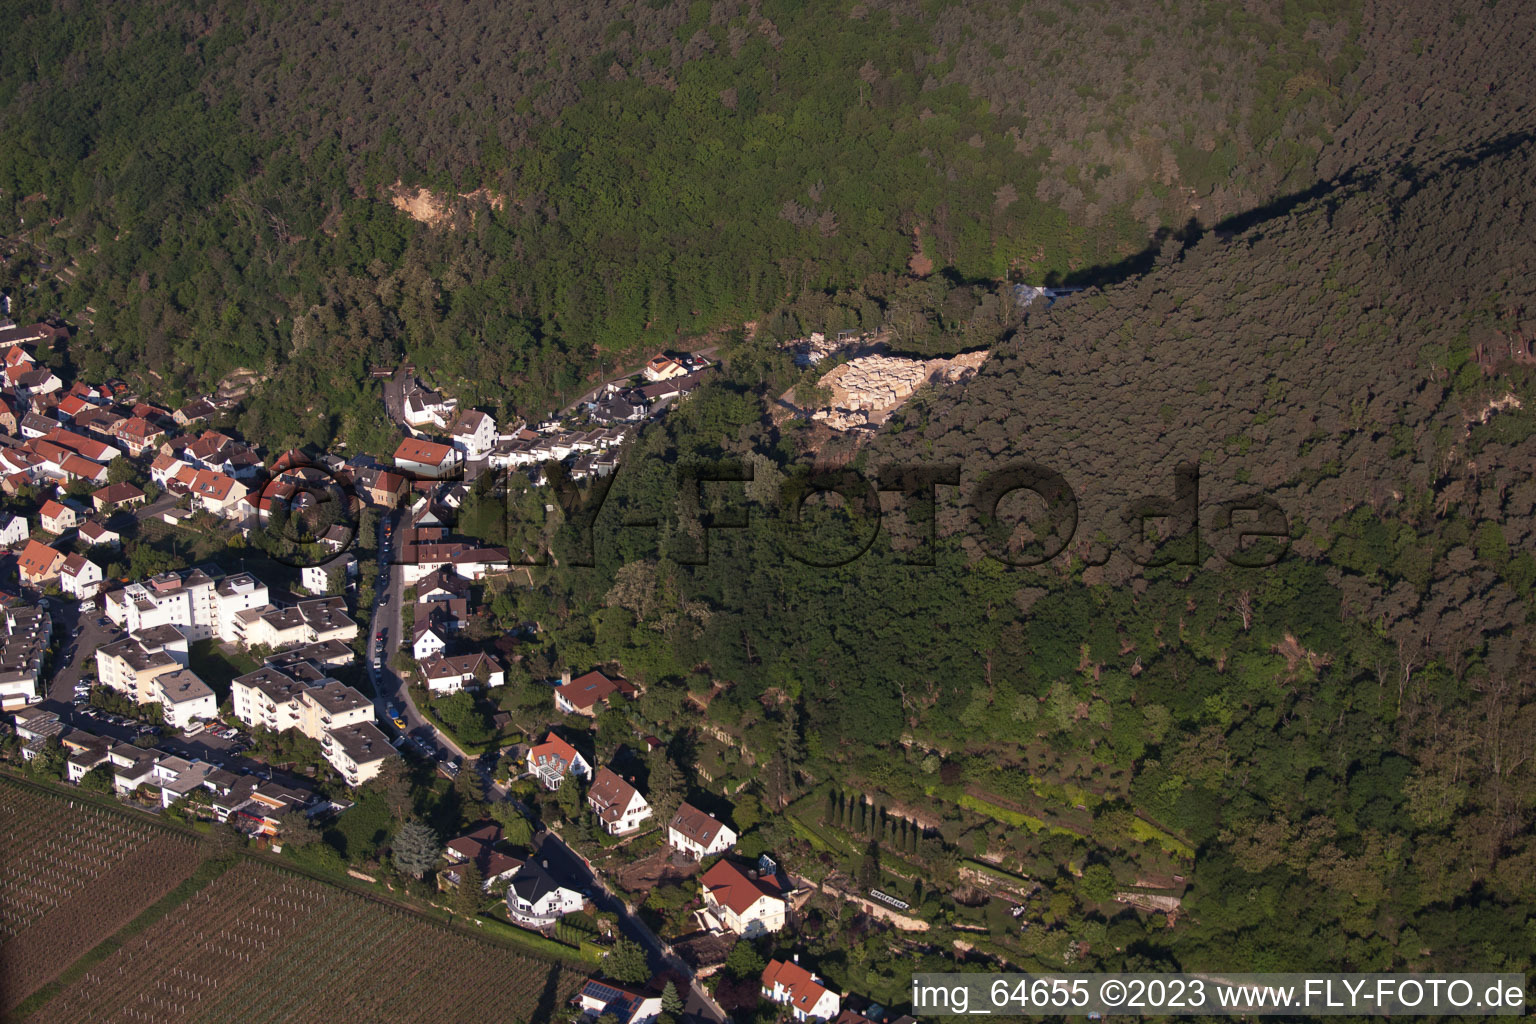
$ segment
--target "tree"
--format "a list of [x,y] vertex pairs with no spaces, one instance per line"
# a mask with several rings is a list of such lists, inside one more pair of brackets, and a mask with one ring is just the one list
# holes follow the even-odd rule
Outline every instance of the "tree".
[[579,817],[583,801],[580,786],[576,779],[568,775],[562,782],[556,791],[556,803],[564,820],[568,822],[574,822]]
[[651,753],[647,797],[654,810],[657,821],[669,821],[682,801],[684,794],[684,779],[676,765],[666,753],[664,747]]
[[503,840],[514,846],[527,846],[531,841],[533,832],[531,824],[515,806],[505,801],[498,801],[490,804],[489,811],[491,818],[501,826]]
[[661,1009],[663,1013],[675,1016],[683,1010],[684,1004],[678,993],[674,981],[668,980],[664,985],[661,995]]
[[279,815],[279,833],[286,844],[290,843],[297,848],[306,846],[321,840],[321,832],[305,812],[297,808],[292,808]]
[[392,757],[386,759],[379,772],[369,783],[381,791],[393,817],[398,821],[403,821],[411,805],[411,791],[410,768],[404,758]]
[[415,820],[404,823],[397,832],[392,843],[392,858],[396,868],[416,879],[422,879],[435,863],[442,850],[436,833],[426,825]]
[[81,789],[92,792],[103,793],[113,793],[113,775],[111,767],[105,763],[90,769],[80,780],[79,785]]
[[460,880],[453,896],[453,909],[463,917],[472,917],[477,913],[484,896],[484,879],[477,862],[471,857],[459,869]]
[[627,939],[620,939],[610,949],[606,955],[604,963],[604,971],[608,976],[617,981],[630,984],[639,984],[646,981],[652,976],[644,950],[639,944]]
[[1078,891],[1083,900],[1089,902],[1101,902],[1113,897],[1115,889],[1115,879],[1110,869],[1105,864],[1092,864],[1085,868],[1078,884]]
[[763,970],[766,964],[759,952],[749,940],[743,938],[738,940],[729,953],[724,963],[724,970],[733,977],[742,979],[757,978]]

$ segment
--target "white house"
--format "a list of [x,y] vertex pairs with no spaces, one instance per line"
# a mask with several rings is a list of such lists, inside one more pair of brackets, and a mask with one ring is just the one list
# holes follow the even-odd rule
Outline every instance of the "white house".
[[527,756],[528,770],[539,778],[547,790],[556,790],[567,774],[579,779],[590,777],[591,771],[590,763],[571,745],[550,732],[543,743],[531,747]]
[[348,577],[356,575],[358,571],[356,558],[348,551],[318,565],[304,566],[301,570],[301,583],[308,592],[319,595],[329,593],[336,581],[344,581]]
[[43,530],[56,536],[78,526],[83,518],[83,510],[72,502],[59,502],[50,499],[44,502],[40,510],[40,522]]
[[447,630],[428,621],[417,631],[412,643],[412,656],[419,662],[424,662],[445,650]]
[[762,995],[772,1001],[789,1007],[795,1021],[830,1021],[839,1014],[840,996],[823,985],[818,977],[795,962],[775,960],[770,960],[762,975]]
[[732,847],[739,836],[733,830],[712,816],[684,801],[668,825],[668,845],[696,860],[712,855],[724,852]]
[[597,816],[605,832],[615,836],[637,831],[642,821],[652,816],[652,807],[633,785],[606,766],[598,770],[588,793],[588,804]]
[[700,878],[705,905],[717,915],[724,926],[737,934],[749,937],[779,931],[784,927],[787,913],[787,902],[775,879],[763,877],[756,870],[749,874],[726,859],[720,859]]
[[30,536],[27,520],[23,517],[7,514],[0,514],[0,547],[7,548],[16,547],[26,542]]
[[584,1017],[590,1019],[610,1014],[622,1024],[648,1024],[658,1018],[662,1011],[660,995],[646,995],[607,979],[589,978],[574,1000]]
[[79,600],[84,600],[93,597],[99,592],[103,578],[103,569],[81,554],[70,554],[64,561],[60,569],[60,586],[63,591]]
[[505,682],[505,671],[496,659],[486,654],[478,653],[449,657],[439,655],[423,662],[420,667],[430,693],[437,694],[449,694],[464,690],[475,690],[502,686]]
[[450,433],[450,439],[453,446],[463,452],[469,460],[477,460],[485,458],[497,440],[497,436],[494,418],[487,414],[474,409],[461,414]]
[[450,446],[412,437],[402,440],[393,456],[395,467],[419,478],[442,479],[453,475],[462,465],[464,453]]
[[528,927],[541,928],[552,926],[563,916],[581,910],[586,900],[579,892],[560,885],[536,864],[528,862],[512,877],[506,897],[508,912],[513,920]]

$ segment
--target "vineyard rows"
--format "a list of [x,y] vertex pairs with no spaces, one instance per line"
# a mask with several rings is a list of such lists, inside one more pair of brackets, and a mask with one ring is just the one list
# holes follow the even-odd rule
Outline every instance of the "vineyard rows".
[[229,870],[164,919],[145,930],[54,998],[32,1020],[38,1024],[81,1021],[234,1024],[390,1022],[521,1021],[546,1018],[571,996],[582,976],[559,964],[508,950],[335,887],[246,861]]
[[190,874],[202,858],[195,840],[87,803],[9,785],[0,785],[0,1013],[6,1012],[101,941],[112,935]]
[[[128,855],[170,832],[93,805],[8,785],[0,787],[0,939],[11,938],[121,863]],[[190,853],[194,841],[182,840]]]

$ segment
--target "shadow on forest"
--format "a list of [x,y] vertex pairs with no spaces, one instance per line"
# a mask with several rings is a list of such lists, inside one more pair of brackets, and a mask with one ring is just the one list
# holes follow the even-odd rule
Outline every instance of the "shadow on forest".
[[1442,175],[1468,170],[1492,158],[1506,155],[1536,139],[1536,131],[1525,130],[1497,136],[1455,151],[1443,151],[1434,158],[1418,164],[1404,159],[1388,170],[1365,170],[1355,166],[1332,180],[1320,180],[1305,189],[1276,198],[1270,202],[1224,219],[1207,228],[1192,217],[1182,228],[1161,227],[1144,249],[1119,261],[1091,266],[1064,275],[1054,271],[1043,280],[1046,287],[1104,287],[1150,272],[1170,241],[1185,247],[1195,244],[1208,230],[1220,235],[1238,234],[1288,215],[1299,206],[1343,192],[1366,190],[1394,177],[1409,187],[1393,196],[1394,207]]

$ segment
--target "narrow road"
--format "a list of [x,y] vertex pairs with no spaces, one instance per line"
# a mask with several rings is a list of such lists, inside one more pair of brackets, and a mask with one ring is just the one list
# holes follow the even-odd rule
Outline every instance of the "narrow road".
[[671,970],[690,980],[685,1012],[722,1024],[729,1017],[703,987],[685,961],[657,936],[619,896],[609,890],[584,859],[557,835],[546,831],[535,836],[533,841],[536,857],[553,878],[571,888],[588,893],[593,903],[600,910],[615,913],[620,931],[645,949],[652,972]]
[[414,703],[407,685],[389,664],[403,642],[401,604],[404,597],[404,566],[394,561],[390,530],[399,513],[380,517],[377,540],[380,569],[371,626],[370,652],[374,650],[380,633],[384,635],[384,649],[375,668],[371,656],[368,661],[368,672],[375,691],[375,710],[387,734],[399,731],[384,712],[390,704],[402,710],[406,723],[405,734],[431,757],[444,761],[450,752],[468,764],[471,759],[453,740],[436,729]]

